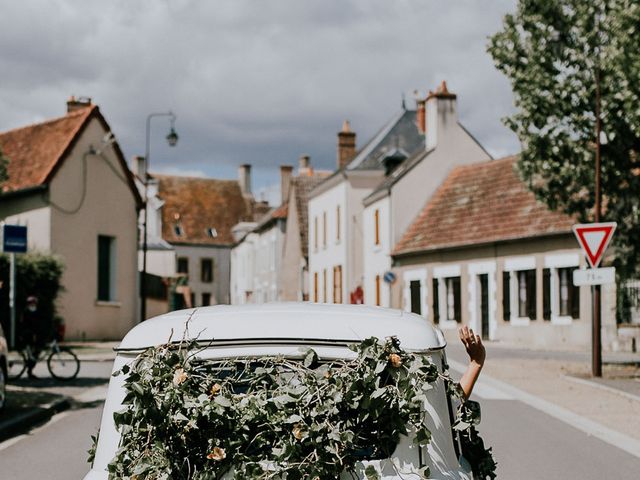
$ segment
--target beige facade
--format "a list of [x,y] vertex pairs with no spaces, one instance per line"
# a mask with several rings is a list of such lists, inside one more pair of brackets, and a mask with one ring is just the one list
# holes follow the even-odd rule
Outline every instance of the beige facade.
[[[118,340],[137,323],[138,287],[137,262],[137,200],[132,181],[117,143],[104,141],[108,126],[95,106],[88,104],[86,114],[63,117],[60,121],[78,117],[78,127],[69,138],[65,153],[49,162],[46,157],[40,162],[47,178],[39,186],[15,190],[0,201],[0,216],[8,223],[28,225],[29,249],[59,255],[64,263],[62,282],[64,288],[57,302],[58,312],[65,320],[67,339],[103,339]],[[108,271],[99,271],[99,250],[102,251],[102,264]],[[10,162],[18,156],[8,155]],[[102,278],[99,296],[99,277]],[[3,139],[12,136],[10,131]]]
[[[64,258],[65,266],[63,281],[66,291],[62,293],[59,305],[59,311],[66,321],[68,335],[73,338],[118,339],[136,324],[137,286],[137,215],[135,199],[128,184],[123,180],[127,174],[121,167],[113,150],[106,146],[102,155],[85,155],[92,146],[101,146],[101,140],[106,132],[97,120],[92,120],[51,183],[49,201],[52,205],[51,228],[51,250]],[[109,236],[115,240],[115,290],[111,301],[97,301],[98,235]],[[87,176],[83,182],[84,168]]]
[[[397,280],[392,289],[392,306],[410,311],[419,307],[419,313],[438,324],[450,340],[455,338],[458,325],[468,325],[485,338],[496,341],[503,341],[529,348],[560,349],[587,349],[591,341],[591,287],[579,287],[579,299],[576,319],[566,310],[567,285],[565,276],[573,268],[586,268],[586,263],[573,236],[569,234],[453,249],[444,249],[408,256],[396,257],[394,265]],[[604,288],[602,321],[603,329],[603,348],[610,350],[617,349],[614,287]],[[521,300],[526,301],[526,292],[520,289],[520,272],[535,271],[535,315],[529,315],[521,308]],[[459,306],[451,299],[456,288],[459,288]],[[507,289],[504,282],[510,282]]]

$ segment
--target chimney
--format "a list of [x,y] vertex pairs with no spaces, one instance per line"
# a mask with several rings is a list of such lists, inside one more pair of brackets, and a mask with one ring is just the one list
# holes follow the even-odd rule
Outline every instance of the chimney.
[[145,173],[145,156],[134,156],[132,160],[132,172],[143,181],[145,181],[143,177]]
[[457,124],[457,111],[456,100],[457,96],[453,93],[449,92],[445,81],[442,81],[435,92],[430,91],[426,100],[426,124],[430,125],[426,133],[426,150],[434,148],[438,144],[446,140],[447,136],[447,130],[454,128]]
[[69,113],[82,109],[89,107],[92,105],[90,97],[80,97],[76,98],[73,94],[67,101],[67,113]]
[[310,160],[310,156],[308,154],[304,154],[299,158],[299,162],[298,175],[301,176],[313,176],[313,170],[311,166]]
[[426,130],[426,99],[416,99],[417,108],[416,117],[416,122],[420,133],[424,134]]
[[243,195],[251,195],[251,164],[244,164],[239,167],[239,176],[238,181]]
[[345,120],[343,124],[342,129],[338,134],[337,163],[337,168],[340,169],[346,166],[356,155],[356,133],[351,131],[349,121]]
[[289,194],[289,190],[292,176],[293,166],[289,165],[281,165],[280,168],[281,186],[280,184],[281,194],[281,203],[284,204],[287,202]]

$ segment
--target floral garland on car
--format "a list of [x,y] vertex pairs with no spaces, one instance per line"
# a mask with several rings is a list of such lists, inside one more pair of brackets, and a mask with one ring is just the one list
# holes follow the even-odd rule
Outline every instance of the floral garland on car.
[[[390,457],[401,437],[412,431],[416,445],[427,446],[432,435],[424,422],[426,394],[440,377],[444,379],[450,393],[463,400],[459,385],[452,382],[447,373],[441,373],[428,357],[409,353],[401,349],[399,341],[392,337],[383,342],[373,337],[350,347],[357,355],[355,359],[322,363],[313,349],[307,350],[302,361],[278,357],[202,361],[197,354],[204,349],[196,341],[176,347],[169,345],[147,349],[131,366],[113,374],[126,374],[124,409],[114,414],[115,425],[121,434],[120,447],[108,468],[110,478],[138,480],[147,479],[204,480],[220,478],[230,471],[234,479],[336,479],[344,472],[355,472],[363,460]],[[454,427],[474,445],[477,458],[471,459],[475,474],[481,478],[495,478],[495,465],[490,450],[485,450],[474,427],[479,418],[462,400]],[[429,478],[428,467],[410,471],[412,478]],[[368,479],[379,479],[379,473],[370,465],[363,471]]]

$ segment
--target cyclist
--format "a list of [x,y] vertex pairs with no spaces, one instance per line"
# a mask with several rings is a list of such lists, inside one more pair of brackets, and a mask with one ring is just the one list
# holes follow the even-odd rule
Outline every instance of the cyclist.
[[38,307],[38,297],[31,295],[26,298],[26,307],[23,313],[21,321],[21,332],[23,346],[30,349],[30,353],[27,366],[29,378],[36,378],[33,372],[38,356],[41,351],[45,346],[47,339],[46,331],[47,331],[45,318],[43,317],[42,313]]

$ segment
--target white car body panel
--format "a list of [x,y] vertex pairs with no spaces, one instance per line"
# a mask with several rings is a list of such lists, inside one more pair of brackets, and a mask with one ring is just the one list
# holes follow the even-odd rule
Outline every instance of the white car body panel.
[[[302,358],[301,347],[312,346],[322,360],[353,358],[356,354],[339,342],[334,345],[332,341],[355,342],[373,336],[383,339],[389,336],[398,336],[404,349],[427,354],[440,369],[443,363],[445,342],[442,333],[422,317],[410,313],[374,307],[293,303],[241,306],[216,306],[173,312],[145,321],[131,330],[120,344],[113,369],[115,371],[132,362],[143,349],[183,338],[185,323],[189,318],[188,338],[214,342],[199,355],[206,359],[282,355],[294,358]],[[420,457],[430,467],[432,479],[470,480],[472,476],[467,467],[461,467],[454,450],[448,404],[443,381],[439,380],[430,392],[426,420],[433,435],[431,443],[421,455],[411,438],[403,438],[390,460],[364,462],[357,473],[357,478],[365,480],[364,467],[370,463],[377,467],[383,479],[420,478],[409,472],[420,467]],[[114,425],[112,414],[122,408],[124,374],[111,378],[102,418],[99,440],[93,467],[84,480],[108,479],[107,466],[114,456],[121,438]],[[340,478],[353,479],[349,473]],[[231,472],[223,478],[232,479]]]

